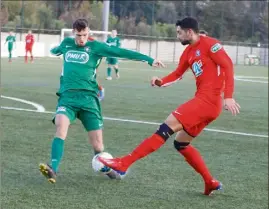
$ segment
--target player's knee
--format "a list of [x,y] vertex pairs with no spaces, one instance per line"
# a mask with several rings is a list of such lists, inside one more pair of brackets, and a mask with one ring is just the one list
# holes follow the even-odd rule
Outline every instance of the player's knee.
[[175,149],[179,151],[184,149],[191,143],[187,142],[179,142],[175,140],[174,141],[174,145]]
[[174,132],[167,124],[163,123],[164,124],[161,124],[159,128],[155,133],[156,134],[160,136],[166,141],[170,136],[174,134]]

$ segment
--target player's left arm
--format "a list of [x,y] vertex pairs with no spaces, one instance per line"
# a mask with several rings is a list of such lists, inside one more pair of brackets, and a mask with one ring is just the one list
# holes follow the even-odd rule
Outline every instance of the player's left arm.
[[146,62],[150,65],[153,66],[155,62],[156,63],[154,59],[148,56],[135,51],[129,50],[114,46],[109,46],[108,44],[96,41],[95,41],[93,50],[95,51],[93,52],[103,57],[114,57],[123,58],[131,60],[141,61]]
[[223,46],[218,42],[213,42],[213,40],[210,44],[209,55],[212,60],[222,69],[223,69],[225,75],[225,79],[224,100],[224,104],[225,108],[232,112],[233,116],[240,112],[239,111],[240,105],[234,101],[233,97],[234,89],[234,68],[233,63],[231,59],[223,48]]

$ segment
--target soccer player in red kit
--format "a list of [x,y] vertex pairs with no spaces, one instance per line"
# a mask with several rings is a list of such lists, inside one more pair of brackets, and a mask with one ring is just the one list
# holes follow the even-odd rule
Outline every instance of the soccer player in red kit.
[[[183,156],[188,164],[193,167],[195,171],[201,175],[205,184],[204,195],[209,195],[215,190],[219,190],[223,187],[220,182],[213,178],[202,157],[197,149],[189,143],[206,127],[206,126],[217,118],[221,113],[223,102],[225,108],[235,115],[239,112],[240,105],[233,99],[234,85],[234,78],[233,65],[231,60],[224,50],[219,41],[213,38],[206,36],[199,36],[198,22],[192,17],[188,17],[176,22],[177,33],[177,37],[183,45],[188,45],[184,51],[179,61],[178,67],[171,73],[163,78],[153,77],[150,83],[154,86],[164,87],[169,85],[180,79],[186,70],[190,68],[196,79],[197,90],[194,97],[177,108],[168,116],[164,123],[160,125],[158,130],[152,135],[143,141],[129,154],[120,158],[106,159],[99,157],[99,160],[107,166],[117,171],[123,176],[131,164],[155,151],[161,147],[172,134],[177,133],[174,142],[174,146],[179,153]],[[223,84],[225,80],[224,101],[222,101]],[[220,72],[222,69],[225,73]]]
[[28,55],[27,55],[29,51],[31,58],[31,62],[33,62],[33,58],[32,49],[34,42],[34,37],[31,30],[29,30],[27,35],[25,39],[26,44],[25,47],[25,63],[29,62],[28,61]]

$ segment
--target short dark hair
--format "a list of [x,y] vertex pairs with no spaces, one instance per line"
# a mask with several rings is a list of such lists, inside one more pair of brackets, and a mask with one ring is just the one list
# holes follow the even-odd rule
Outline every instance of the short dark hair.
[[194,32],[199,33],[199,28],[198,23],[196,19],[192,17],[187,17],[181,20],[179,20],[176,22],[176,26],[180,26],[183,29],[192,29]]
[[73,24],[73,29],[76,29],[79,33],[82,29],[83,31],[87,26],[88,28],[88,24],[89,25],[87,20],[85,19],[77,19]]
[[201,34],[208,35],[208,33],[204,30],[200,30],[199,33]]

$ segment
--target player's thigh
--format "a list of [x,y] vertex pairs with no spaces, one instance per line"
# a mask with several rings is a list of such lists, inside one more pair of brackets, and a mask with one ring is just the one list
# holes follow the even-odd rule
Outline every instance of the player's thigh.
[[117,66],[118,62],[118,59],[116,58],[111,58],[111,63],[114,67],[114,68],[119,66]]
[[55,124],[56,128],[56,132],[55,136],[61,138],[61,139],[65,139],[67,136],[68,131],[70,123],[74,121],[75,119],[75,111],[70,108],[66,106],[61,106],[61,105],[57,107],[55,115],[52,121]]
[[177,132],[181,130],[182,130],[183,127],[179,120],[172,114],[170,114],[166,119],[164,122],[166,124],[175,132]]
[[89,132],[98,130],[102,130],[103,126],[103,119],[100,113],[100,111],[94,110],[80,110],[78,114],[78,117],[81,121],[86,131]]
[[106,63],[107,63],[110,68],[111,66],[110,67],[111,63],[111,58],[107,57],[106,59]]
[[215,119],[216,119],[219,114],[219,108],[202,100],[198,98],[194,98],[181,105],[175,110],[172,113],[182,125],[183,126],[183,130],[187,133],[192,137],[194,137],[198,135],[209,122],[214,120]]
[[70,125],[70,121],[68,117],[64,114],[57,114],[56,116],[55,114],[54,122],[56,126],[56,137],[58,137],[62,139],[65,139],[67,135],[69,126]]
[[111,66],[109,67],[114,67],[114,65],[116,65],[118,63],[117,58],[107,58],[107,64]]
[[73,94],[71,94],[67,92],[65,92],[59,97],[58,102],[56,109],[55,118],[54,116],[53,121],[56,125],[55,120],[57,115],[64,115],[69,119],[70,123],[73,123],[75,120],[77,116],[77,111],[78,113],[79,108],[75,106],[75,103],[76,99]]
[[31,48],[27,48],[26,51],[26,53],[30,53],[28,54],[32,55],[32,49]]
[[119,67],[117,63],[114,65],[113,64],[114,69],[118,69]]
[[180,132],[177,132],[175,139],[176,141],[181,142],[191,142],[193,139],[193,137],[189,135],[186,131],[182,130],[178,131]]
[[101,107],[99,100],[97,96],[91,93],[86,92],[84,93],[83,94],[83,98],[81,98],[81,101],[80,110],[78,113],[78,117],[81,121],[86,130],[87,131],[91,131],[98,130],[103,128],[103,121]]

